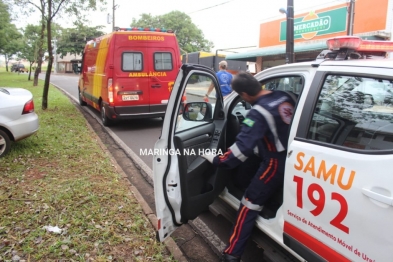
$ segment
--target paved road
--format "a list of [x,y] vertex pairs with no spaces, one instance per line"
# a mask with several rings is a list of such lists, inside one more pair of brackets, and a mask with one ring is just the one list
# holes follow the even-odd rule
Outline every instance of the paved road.
[[[141,154],[142,150],[154,148],[155,143],[161,134],[162,122],[162,118],[153,118],[151,119],[139,119],[123,121],[109,128],[118,138],[121,141],[139,158],[139,164],[145,168],[147,173],[152,169],[153,156]],[[78,75],[74,74],[51,74],[51,82],[60,87],[77,101],[78,96],[78,92],[77,88],[78,84]],[[91,110],[99,118],[99,112],[93,109]],[[193,95],[188,95],[188,99],[192,102]],[[40,74],[40,78],[44,79],[45,74]],[[212,94],[211,101],[214,101],[214,94]],[[195,95],[203,96],[203,92]]]
[[[147,169],[152,169],[152,162],[153,158],[151,155],[145,156],[139,154],[140,150],[153,148],[156,141],[160,134],[162,126],[162,122],[161,118],[156,118],[152,119],[140,119],[124,121],[110,128],[111,131],[131,150],[140,158],[140,165],[146,165]],[[78,75],[74,74],[51,74],[51,83],[52,83],[60,87],[77,101],[78,95]],[[91,111],[99,118],[99,112],[93,109]],[[45,74],[40,74],[40,78],[44,79]]]

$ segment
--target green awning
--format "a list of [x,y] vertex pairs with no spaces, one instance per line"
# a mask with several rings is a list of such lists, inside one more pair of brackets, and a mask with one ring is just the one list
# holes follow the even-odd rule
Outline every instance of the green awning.
[[[245,61],[256,62],[256,57],[259,57],[275,55],[284,54],[286,53],[286,49],[285,45],[283,46],[278,46],[262,48],[251,50],[241,53],[235,53],[226,55],[226,60],[232,60]],[[295,44],[294,49],[294,53],[305,52],[310,51],[323,50],[327,48],[326,41],[321,41],[313,43],[303,43]]]

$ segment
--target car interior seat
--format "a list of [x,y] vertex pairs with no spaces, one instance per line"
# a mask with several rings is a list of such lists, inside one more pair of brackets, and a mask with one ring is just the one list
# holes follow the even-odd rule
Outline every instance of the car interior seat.
[[232,145],[236,140],[236,137],[237,135],[240,131],[240,124],[238,119],[237,116],[231,113],[229,116],[227,120],[228,121],[227,126],[227,134],[226,132],[227,138],[227,145],[228,147]]

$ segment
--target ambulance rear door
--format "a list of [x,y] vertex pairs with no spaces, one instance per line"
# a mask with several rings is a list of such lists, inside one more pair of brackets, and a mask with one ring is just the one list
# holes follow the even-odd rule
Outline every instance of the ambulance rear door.
[[340,66],[334,61],[320,65],[311,85],[303,91],[306,97],[301,96],[294,116],[289,139],[284,186],[284,243],[308,261],[392,261],[393,231],[393,177],[392,172],[393,152],[393,70],[390,65],[383,66],[383,60],[366,67],[359,63],[349,61]]
[[114,96],[115,113],[124,115],[131,114],[140,114],[149,113],[149,77],[148,73],[151,67],[148,61],[149,57],[147,48],[142,46],[140,43],[132,43],[128,38],[128,34],[118,34],[116,37],[116,42],[114,47],[113,68],[113,85],[115,89]]
[[150,82],[148,88],[149,93],[150,113],[154,113],[165,112],[170,93],[179,70],[180,64],[179,56],[174,48],[169,46],[167,47],[161,47],[165,44],[162,44],[158,46],[153,48],[148,47],[148,55],[146,59],[147,64],[149,64],[149,69],[148,73]]

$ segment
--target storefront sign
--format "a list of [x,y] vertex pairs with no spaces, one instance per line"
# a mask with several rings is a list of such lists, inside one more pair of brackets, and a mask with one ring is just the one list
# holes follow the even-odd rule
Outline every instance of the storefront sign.
[[[304,39],[306,40],[311,39],[316,36],[331,34],[346,31],[346,27],[347,9],[345,6],[340,8],[318,13],[312,11],[303,17],[299,17],[294,19],[294,39]],[[286,41],[286,21],[282,21],[280,24],[280,41]]]

